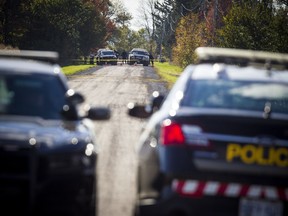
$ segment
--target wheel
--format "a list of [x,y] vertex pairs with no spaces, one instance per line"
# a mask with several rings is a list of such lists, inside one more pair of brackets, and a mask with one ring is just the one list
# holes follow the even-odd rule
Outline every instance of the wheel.
[[97,179],[96,174],[87,178],[85,185],[85,190],[83,196],[81,199],[82,211],[83,214],[80,215],[87,216],[96,216],[97,210]]

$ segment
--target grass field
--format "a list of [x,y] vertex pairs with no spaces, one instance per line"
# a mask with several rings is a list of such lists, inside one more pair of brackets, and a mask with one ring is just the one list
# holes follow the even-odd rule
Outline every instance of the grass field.
[[182,73],[183,69],[181,67],[174,65],[173,65],[168,62],[161,63],[159,62],[155,62],[154,65],[155,69],[157,73],[161,78],[167,82],[167,88],[170,89],[176,81],[181,73]]
[[[180,74],[181,74],[183,70],[181,67],[174,65],[171,64],[167,62],[162,63],[158,62],[154,62],[154,67],[158,75],[166,82],[167,82],[167,88],[170,89],[178,78]],[[71,75],[81,71],[83,71],[95,66],[96,65],[89,65],[85,64],[87,65],[74,65],[62,67],[62,69],[65,75]]]
[[65,75],[71,75],[78,72],[83,71],[95,66],[96,65],[70,65],[72,66],[68,66],[62,67],[62,69]]

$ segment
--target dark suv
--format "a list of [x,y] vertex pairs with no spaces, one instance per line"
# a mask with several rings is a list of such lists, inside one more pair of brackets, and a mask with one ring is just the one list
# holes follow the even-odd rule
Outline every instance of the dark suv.
[[136,213],[140,215],[171,215],[236,216],[288,216],[288,55],[276,53],[244,50],[215,48],[198,48],[196,52],[199,60],[198,64],[188,66],[173,87],[167,97],[154,93],[152,103],[145,105],[129,104],[129,115],[140,118],[150,118],[141,136],[137,146],[138,158],[138,189]]
[[117,57],[116,53],[112,50],[106,49],[100,49],[97,51],[96,58],[96,64],[99,65],[108,64],[117,65]]
[[102,120],[110,118],[110,111],[106,108],[92,108],[86,109],[84,114],[80,115],[79,105],[84,102],[84,97],[68,87],[66,78],[56,63],[59,54],[53,52],[21,51],[0,51],[0,196],[1,210],[11,214],[60,215],[95,215],[96,197],[96,175],[95,170],[97,159],[97,145],[95,141],[95,132],[92,120]]
[[136,63],[141,64],[143,64],[143,66],[148,66],[150,62],[149,53],[147,50],[138,48],[135,48],[133,49],[129,52],[128,59],[129,64],[132,65]]

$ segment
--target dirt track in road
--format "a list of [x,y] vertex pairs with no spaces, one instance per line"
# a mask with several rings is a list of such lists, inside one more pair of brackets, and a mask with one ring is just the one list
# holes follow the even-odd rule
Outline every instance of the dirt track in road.
[[145,121],[133,118],[127,115],[127,104],[130,102],[147,103],[151,94],[155,90],[166,93],[165,84],[159,81],[159,77],[155,73],[152,67],[121,65],[116,66],[110,66],[96,67],[68,78],[70,87],[82,93],[85,97],[87,103],[97,106],[109,106],[112,111],[112,116],[109,121],[101,122],[95,122],[97,139],[100,149],[97,166],[98,178],[98,216],[132,216],[133,208],[136,195],[136,163],[137,157],[135,151],[135,147],[140,133]]

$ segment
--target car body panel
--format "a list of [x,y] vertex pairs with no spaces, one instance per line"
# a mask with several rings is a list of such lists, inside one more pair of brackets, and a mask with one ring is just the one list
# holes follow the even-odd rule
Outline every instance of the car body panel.
[[116,65],[117,63],[117,57],[114,51],[112,50],[105,49],[102,49],[98,50],[96,57],[96,61],[97,65],[110,64]]
[[[82,114],[78,106],[85,100],[83,96],[69,88],[66,77],[57,64],[47,61],[38,55],[35,61],[32,56],[2,57],[0,52],[0,163],[0,200],[4,211],[14,215],[21,213],[35,215],[44,214],[51,215],[55,214],[70,215],[73,211],[80,215],[94,215],[96,202],[96,167],[98,148],[93,120],[99,119],[103,120],[109,118],[107,109],[93,107]],[[41,96],[41,100],[37,96]]]
[[[190,65],[185,69],[163,102],[159,110],[152,113],[141,135],[136,149],[139,157],[138,166],[138,200],[135,211],[140,215],[192,215],[196,212],[202,215],[240,215],[240,209],[248,203],[254,206],[262,205],[274,210],[282,216],[286,215],[288,211],[288,198],[285,194],[288,190],[288,102],[288,70],[273,69],[269,71],[258,66],[243,66],[228,64],[201,63],[196,65]],[[168,129],[176,124],[173,134]],[[234,97],[228,102],[227,97],[230,93]],[[222,86],[225,90],[220,95]],[[251,199],[257,200],[252,204]],[[167,144],[167,139],[172,139]],[[182,130],[179,136],[178,130]],[[132,115],[137,117],[136,112]],[[146,116],[142,114],[138,116]]]
[[138,48],[134,48],[129,52],[128,59],[130,65],[137,63],[139,64],[143,64],[144,66],[148,66],[150,62],[149,56],[149,52],[147,50]]

